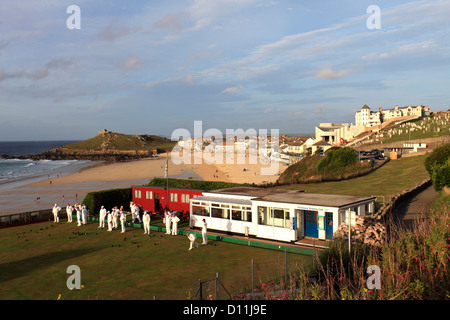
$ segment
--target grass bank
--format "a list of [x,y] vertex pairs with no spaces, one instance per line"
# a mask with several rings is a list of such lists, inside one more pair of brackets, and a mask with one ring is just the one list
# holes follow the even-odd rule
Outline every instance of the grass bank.
[[317,183],[299,184],[284,186],[280,188],[303,190],[314,193],[324,193],[348,195],[365,196],[377,195],[384,196],[388,199],[390,195],[393,195],[406,189],[427,178],[429,175],[424,166],[426,155],[399,159],[390,161],[380,168],[366,175],[359,177],[347,180]]

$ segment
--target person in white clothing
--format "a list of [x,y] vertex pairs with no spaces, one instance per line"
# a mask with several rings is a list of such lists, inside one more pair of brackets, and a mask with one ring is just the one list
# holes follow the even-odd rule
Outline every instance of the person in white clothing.
[[150,224],[151,218],[148,212],[149,211],[144,211],[143,218],[144,230],[144,234],[150,234]]
[[73,208],[69,203],[66,207],[67,219],[68,219],[67,223],[71,223],[72,222],[72,218]]
[[118,225],[118,210],[116,206],[114,209],[113,207],[112,216],[112,227],[113,229],[117,229]]
[[103,207],[105,206],[102,206],[99,213],[99,224],[98,228],[104,228],[105,226],[105,221],[107,210]]
[[107,211],[107,220],[108,230],[106,231],[112,231],[112,225],[113,217],[110,211]]
[[166,231],[165,235],[166,234],[170,235],[171,233],[171,214],[167,209],[165,212],[165,219]]
[[120,212],[120,216],[121,228],[122,229],[121,233],[124,233],[125,231],[126,214],[125,212],[121,210]]
[[180,221],[179,217],[175,214],[173,214],[171,219],[172,225],[172,235],[177,235],[177,226],[179,221]]
[[87,209],[85,205],[83,205],[82,208],[82,224],[86,224],[87,223],[87,219],[88,213]]
[[202,245],[206,245],[207,243],[207,224],[205,219],[203,219],[202,222],[202,237],[203,241]]
[[81,226],[82,215],[81,208],[79,204],[78,203],[75,207],[75,208],[77,212],[77,226]]
[[140,224],[141,223],[142,223],[141,219],[139,215],[140,211],[140,209],[138,205],[134,205],[134,209],[133,222],[132,220],[133,224],[136,217],[137,218]]
[[196,249],[199,246],[197,242],[196,241],[196,235],[193,233],[187,233],[187,236],[190,242],[190,246],[188,250],[190,250],[195,246]]
[[59,212],[61,209],[56,203],[52,209],[52,212],[54,216],[54,223],[59,223]]
[[136,207],[133,201],[132,203],[131,201],[130,206],[130,210],[132,219],[132,223],[134,223],[135,217],[135,209]]

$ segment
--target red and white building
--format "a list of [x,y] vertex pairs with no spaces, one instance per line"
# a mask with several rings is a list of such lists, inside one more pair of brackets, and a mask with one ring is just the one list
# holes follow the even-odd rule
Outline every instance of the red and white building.
[[190,200],[203,194],[202,190],[189,189],[169,188],[167,191],[165,187],[159,186],[132,186],[133,203],[141,205],[143,210],[146,210],[152,213],[163,213],[166,207],[171,211],[175,211],[188,214],[190,211]]

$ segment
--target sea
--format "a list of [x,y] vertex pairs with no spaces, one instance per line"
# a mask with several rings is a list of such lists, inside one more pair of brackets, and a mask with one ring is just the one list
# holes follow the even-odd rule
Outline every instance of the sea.
[[[81,168],[94,162],[87,160],[40,160],[36,161],[29,159],[0,159],[0,185],[15,182],[27,180],[37,180],[45,178],[53,178],[68,173],[75,172]],[[54,148],[77,142],[78,141],[16,141],[12,142],[0,142],[0,155],[19,156],[37,155]]]

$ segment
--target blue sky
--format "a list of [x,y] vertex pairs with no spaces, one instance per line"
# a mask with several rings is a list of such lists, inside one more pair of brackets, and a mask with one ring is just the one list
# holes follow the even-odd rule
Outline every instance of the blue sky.
[[[0,141],[88,139],[102,129],[131,134],[154,134],[168,136],[177,128],[185,128],[193,132],[194,119],[203,121],[203,129],[278,129],[283,133],[312,133],[319,122],[354,123],[354,112],[366,104],[375,109],[411,105],[428,105],[432,111],[449,109],[450,59],[450,1],[325,1],[241,0],[117,1],[95,0],[33,0],[21,1],[3,0],[0,5]],[[81,8],[81,30],[69,30],[65,23],[70,16],[65,10],[73,3]],[[366,11],[371,4],[380,7],[381,28],[370,30],[365,23],[370,16]]]

